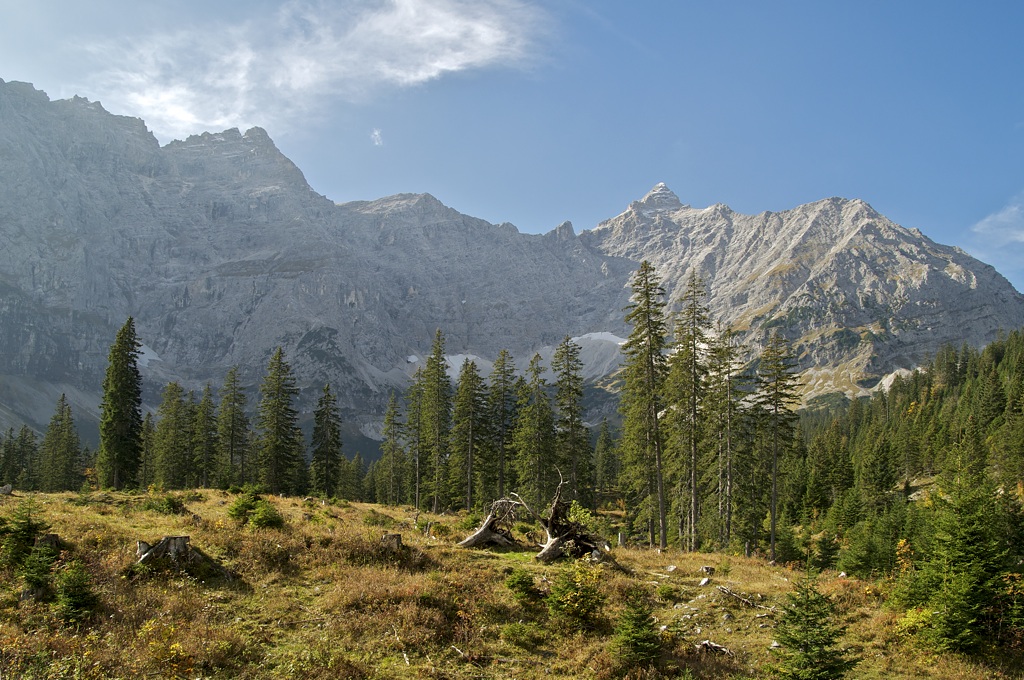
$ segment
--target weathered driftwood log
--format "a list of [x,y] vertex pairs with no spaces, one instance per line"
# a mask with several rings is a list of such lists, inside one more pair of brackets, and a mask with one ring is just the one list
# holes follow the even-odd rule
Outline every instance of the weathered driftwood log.
[[461,547],[471,548],[492,543],[504,546],[512,546],[516,544],[511,533],[511,527],[516,519],[515,512],[520,503],[507,497],[493,501],[487,515],[477,530],[457,544]]

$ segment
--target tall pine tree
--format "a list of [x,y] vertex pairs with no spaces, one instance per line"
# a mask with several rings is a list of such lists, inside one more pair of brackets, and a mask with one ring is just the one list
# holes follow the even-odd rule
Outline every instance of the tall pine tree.
[[449,464],[450,492],[451,502],[460,504],[468,511],[483,503],[477,484],[480,453],[486,441],[486,395],[485,384],[474,362],[467,358],[461,367],[455,394],[452,420]]
[[303,436],[297,425],[297,413],[293,405],[298,392],[290,366],[285,360],[283,349],[279,347],[275,350],[268,364],[267,373],[260,387],[261,400],[259,405],[257,425],[257,456],[260,484],[271,493],[293,493],[297,480],[297,468],[303,464]]
[[566,336],[555,351],[551,366],[555,376],[555,403],[557,411],[556,428],[557,462],[567,473],[571,499],[576,500],[586,507],[594,507],[594,475],[593,454],[588,431],[583,420],[583,366],[580,356],[581,347]]
[[630,472],[628,478],[631,506],[639,510],[641,519],[647,520],[652,543],[656,532],[658,545],[663,549],[667,547],[667,519],[666,515],[664,443],[660,420],[664,405],[664,384],[667,371],[665,352],[667,343],[664,290],[652,264],[644,260],[632,280],[632,298],[624,321],[633,328],[622,348],[625,358],[622,372],[623,384],[620,403],[623,419],[622,455],[624,468]]
[[325,384],[314,413],[314,421],[312,437],[312,456],[310,472],[310,482],[312,491],[321,495],[329,497],[337,495],[340,481],[342,453],[341,424],[336,398],[329,384]]
[[141,456],[142,405],[141,398],[142,381],[138,366],[138,361],[141,345],[137,337],[133,318],[129,317],[117,334],[108,356],[108,366],[103,385],[103,394],[100,410],[100,445],[96,465],[99,484],[105,488],[121,489],[135,485]]

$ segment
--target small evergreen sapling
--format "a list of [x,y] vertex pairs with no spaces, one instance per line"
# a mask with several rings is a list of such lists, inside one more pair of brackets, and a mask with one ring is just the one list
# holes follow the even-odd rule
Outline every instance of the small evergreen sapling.
[[626,606],[615,627],[614,648],[618,660],[628,666],[648,666],[657,661],[661,650],[660,636],[656,629],[651,606],[644,592],[640,589],[633,589],[627,595]]
[[835,623],[834,607],[831,601],[816,588],[814,577],[808,576],[797,582],[795,591],[787,595],[787,601],[783,608],[783,614],[775,629],[776,640],[781,646],[778,650],[779,660],[768,669],[776,677],[798,680],[829,680],[843,677],[858,661],[847,657],[847,651],[836,646],[846,627]]

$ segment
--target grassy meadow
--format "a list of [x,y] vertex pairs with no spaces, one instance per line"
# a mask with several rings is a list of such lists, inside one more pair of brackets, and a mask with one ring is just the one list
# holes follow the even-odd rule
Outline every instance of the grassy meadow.
[[[228,514],[239,495],[215,490],[175,493],[21,493],[0,498],[0,514],[9,530],[20,507],[60,537],[62,550],[51,567],[49,585],[29,589],[25,569],[6,562],[0,570],[0,678],[287,678],[760,678],[775,655],[770,650],[778,608],[802,572],[737,555],[660,552],[646,548],[615,548],[613,554],[632,576],[603,565],[577,567],[593,579],[582,604],[589,614],[570,619],[550,612],[547,594],[569,566],[538,564],[530,545],[543,531],[523,521],[515,527],[520,550],[465,550],[454,544],[472,531],[478,518],[459,515],[432,516],[415,510],[313,499],[264,497],[283,519],[283,526],[253,529]],[[861,659],[849,678],[1022,678],[1020,655],[986,661],[929,652],[900,630],[901,613],[885,608],[888,582],[855,580],[825,571],[817,586],[835,602],[838,619],[848,627],[841,644]],[[616,626],[630,593],[639,589],[651,605],[662,652],[656,668],[628,667],[616,642]],[[135,566],[137,541],[188,535],[193,545],[232,573],[230,579],[210,569],[185,571]],[[63,577],[76,562],[84,566],[95,602],[77,618],[62,615]],[[383,533],[401,533],[404,546],[398,553],[380,545]],[[700,648],[705,639],[729,650],[727,654]],[[709,584],[700,585],[704,565],[716,568]]]

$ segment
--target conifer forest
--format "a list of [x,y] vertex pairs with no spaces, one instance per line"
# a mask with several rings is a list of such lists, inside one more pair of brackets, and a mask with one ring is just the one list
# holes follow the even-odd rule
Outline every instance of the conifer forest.
[[[514,614],[485,613],[474,589],[409,598],[394,593],[369,606],[387,624],[373,636],[346,632],[349,652],[322,652],[318,662],[268,653],[278,642],[221,638],[224,655],[173,648],[176,638],[139,613],[124,678],[145,675],[147,657],[159,677],[328,677],[441,677],[533,677],[548,673],[594,677],[923,677],[880,657],[942,660],[933,670],[944,677],[1021,677],[1024,608],[1024,330],[1010,329],[985,348],[947,346],[926,365],[902,372],[864,398],[833,395],[805,400],[784,326],[775,328],[758,348],[741,345],[741,333],[718,322],[702,278],[691,272],[678,312],[670,315],[657,271],[646,261],[634,275],[620,369],[608,389],[617,395],[617,416],[588,421],[580,347],[566,336],[548,363],[538,355],[521,367],[503,350],[486,376],[472,359],[449,371],[443,328],[404,393],[390,393],[374,460],[344,448],[336,388],[326,383],[315,397],[309,437],[300,427],[295,377],[282,349],[272,354],[255,398],[239,383],[237,367],[198,392],[168,382],[154,411],[143,410],[138,335],[130,317],[113,340],[103,387],[98,449],[82,445],[68,400],[62,395],[44,433],[25,427],[0,434],[0,485],[10,484],[14,494],[0,501],[1,667],[26,677],[118,677],[111,657],[90,667],[87,656],[114,653],[96,638],[126,616],[123,591],[153,575],[136,567],[120,572],[125,585],[110,586],[96,550],[143,536],[108,537],[91,525],[67,537],[46,503],[123,503],[122,517],[148,503],[165,504],[170,518],[187,503],[195,518],[223,512],[209,500],[222,497],[226,521],[254,532],[285,531],[265,545],[248,583],[302,573],[302,551],[327,550],[336,533],[288,544],[288,527],[303,521],[331,526],[359,510],[358,526],[424,535],[391,562],[371,540],[359,558],[348,543],[339,558],[353,569],[385,566],[412,593],[412,574],[453,572],[468,551],[431,555],[433,540],[456,539],[479,525],[497,499],[516,499],[536,511],[560,497],[575,523],[604,538],[633,576],[596,577],[598,567],[571,559],[551,573],[536,571],[529,551],[504,567],[483,565],[472,575],[506,599],[488,606]],[[763,622],[777,649],[743,653],[743,638],[724,647],[681,623],[680,612],[700,608],[697,586],[650,572],[671,563],[703,568],[718,597],[754,632]],[[551,661],[521,661],[554,640],[579,638],[604,650],[560,668]],[[786,588],[757,601],[753,586],[722,581],[757,569],[784,569]],[[528,546],[541,530],[522,512],[506,528],[517,543]],[[444,640],[405,647],[402,637],[422,628],[428,611]],[[296,610],[273,620],[300,628],[317,615]],[[72,546],[43,552],[39,539],[54,530]],[[248,548],[245,538],[215,557],[223,563]],[[362,626],[362,604],[335,605]],[[34,630],[50,642],[31,648],[26,637]],[[864,618],[890,638],[868,638]],[[78,665],[54,665],[61,654],[79,659]],[[183,588],[210,588],[193,575]],[[501,664],[518,658],[516,673]]]

